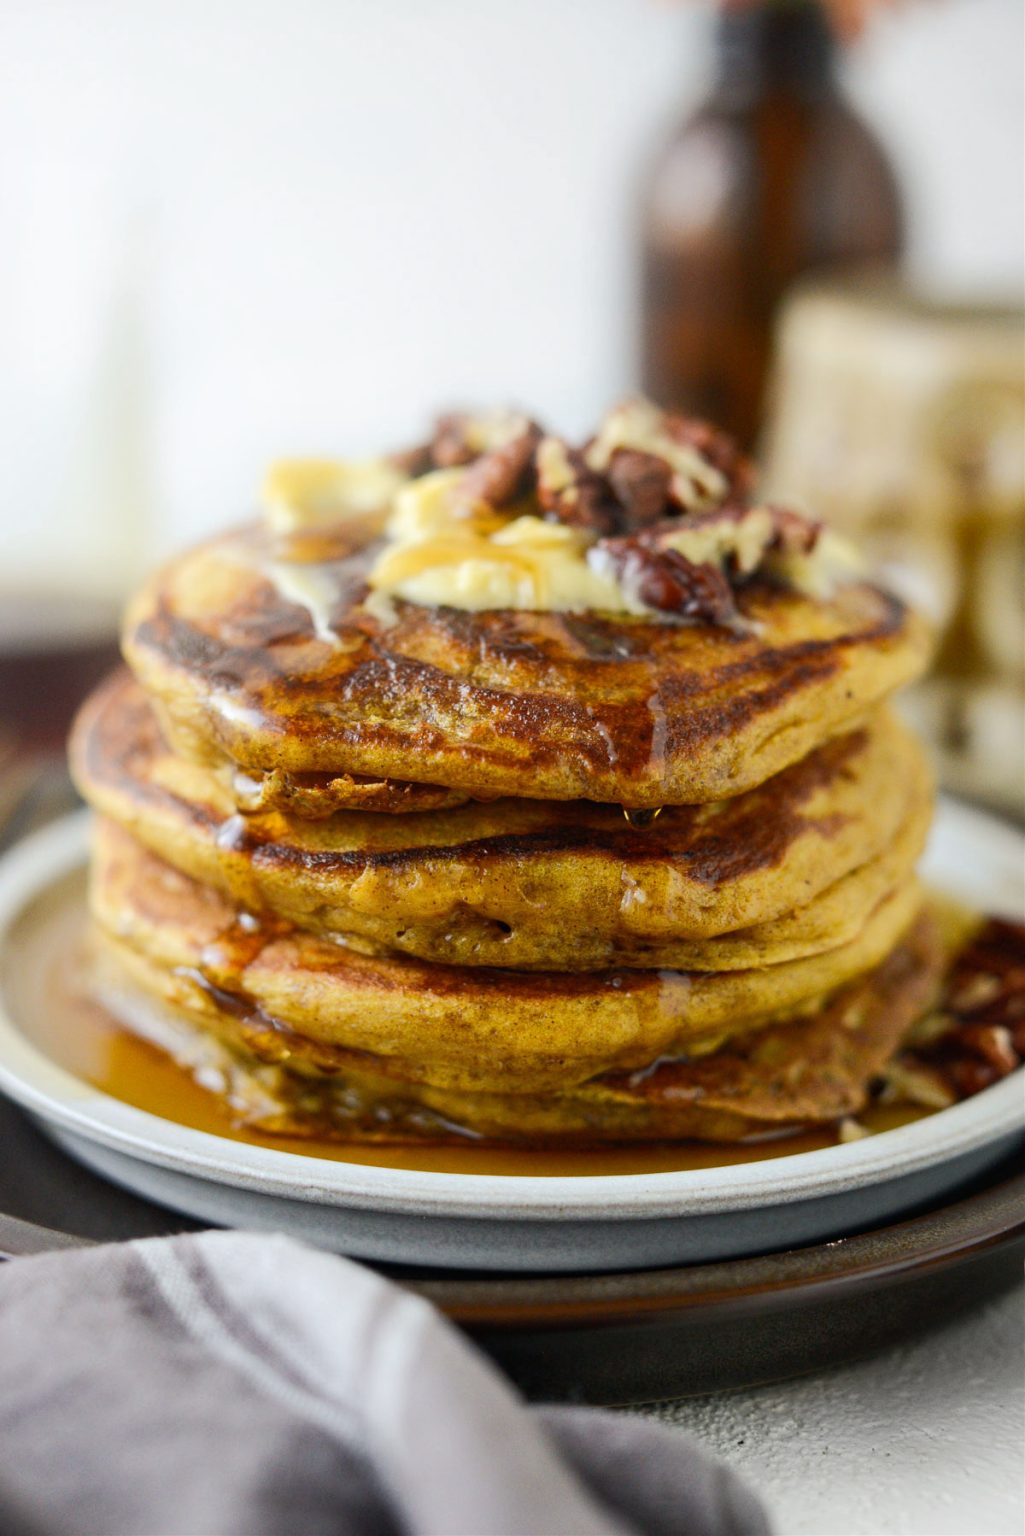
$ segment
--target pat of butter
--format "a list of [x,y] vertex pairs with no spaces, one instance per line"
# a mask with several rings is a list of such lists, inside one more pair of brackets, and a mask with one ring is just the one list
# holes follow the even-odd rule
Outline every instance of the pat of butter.
[[736,521],[725,518],[690,527],[685,519],[681,519],[678,527],[663,540],[664,546],[678,552],[693,564],[713,564],[721,568],[729,558],[741,574],[747,575],[756,570],[774,533],[772,518],[765,508],[753,507]]
[[812,599],[829,600],[840,587],[865,579],[867,572],[865,563],[857,549],[840,535],[829,529],[823,529],[811,553],[769,554],[765,563],[769,573],[797,592]]
[[400,495],[388,527],[390,542],[371,570],[368,581],[374,592],[425,606],[448,606],[473,611],[508,608],[532,611],[598,611],[644,613],[645,608],[627,595],[616,580],[588,563],[586,538],[574,529],[526,514],[506,521],[488,509],[459,516],[453,509],[461,471],[442,471],[418,483]]
[[336,648],[340,642],[330,622],[339,593],[337,578],[329,569],[322,566],[281,561],[267,563],[264,573],[285,601],[307,610],[315,635],[319,640]]
[[398,544],[406,544],[427,539],[454,530],[458,532],[474,531],[484,533],[503,527],[509,519],[483,503],[471,503],[461,499],[458,494],[466,473],[464,467],[433,471],[406,483],[394,496],[393,509],[386,526],[386,537]]
[[285,460],[272,465],[264,483],[262,498],[266,523],[273,533],[284,534],[330,525],[350,517],[380,511],[388,507],[402,487],[408,483],[408,476],[385,458],[369,458],[361,460]]
[[830,529],[822,529],[813,549],[806,553],[772,551],[769,547],[774,534],[772,518],[766,508],[754,506],[737,520],[722,519],[691,527],[683,518],[678,528],[664,538],[664,546],[675,550],[695,565],[711,564],[723,569],[727,562],[743,577],[762,568],[793,590],[810,598],[826,600],[834,595],[839,586],[865,578],[865,565],[857,551],[848,541]]

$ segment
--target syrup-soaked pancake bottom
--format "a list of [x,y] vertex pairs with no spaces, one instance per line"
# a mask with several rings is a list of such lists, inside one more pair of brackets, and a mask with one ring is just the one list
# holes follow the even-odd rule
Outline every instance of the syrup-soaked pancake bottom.
[[[832,1145],[850,1135],[873,1134],[910,1123],[984,1087],[1019,1066],[1025,1054],[1025,925],[978,919],[946,902],[929,904],[940,931],[945,960],[943,981],[872,1088],[868,1104],[851,1120],[746,1136],[742,1141],[617,1140],[596,1130],[589,1136],[491,1141],[435,1116],[432,1131],[413,1130],[393,1091],[369,1110],[369,1098],[350,1089],[336,1097],[330,1122],[312,1115],[313,1099],[298,1104],[288,1069],[277,1083],[267,1064],[234,1048],[227,1052],[205,1023],[166,1011],[132,986],[83,942],[82,881],[77,872],[22,918],[17,928],[19,965],[4,979],[15,1018],[35,1045],[60,1066],[109,1095],[168,1120],[244,1143],[338,1161],[422,1171],[509,1176],[596,1176],[696,1169],[787,1156]],[[663,1088],[668,1063],[634,1079],[635,1088],[662,1075]]]
[[806,1013],[737,1038],[704,1057],[660,1060],[634,1073],[609,1073],[559,1093],[475,1093],[434,1087],[406,1078],[403,1062],[340,1049],[327,1050],[216,994],[202,1012],[153,1002],[160,990],[152,962],[127,957],[121,945],[99,938],[92,982],[111,1014],[195,1075],[247,1127],[272,1134],[373,1142],[457,1141],[469,1137],[507,1143],[527,1141],[535,1145],[686,1139],[729,1142],[842,1119],[865,1106],[870,1081],[880,1072],[935,991],[942,957],[935,921],[924,913],[885,961]]
[[669,807],[646,827],[631,826],[617,806],[512,799],[400,816],[345,811],[314,821],[282,811],[241,815],[219,777],[169,751],[142,691],[124,674],[102,688],[82,713],[73,738],[72,761],[78,785],[91,803],[171,864],[252,912],[270,912],[314,933],[339,936],[367,953],[402,952],[444,964],[563,971],[628,968],[715,971],[772,965],[834,949],[854,939],[882,898],[907,880],[924,842],[931,811],[931,782],[923,753],[911,733],[886,711],[879,711],[857,731],[828,743],[766,785],[737,798],[699,807]]
[[[58,889],[24,935],[19,929],[20,953],[30,948],[37,963],[19,967],[18,1021],[35,1044],[55,1063],[104,1094],[174,1123],[249,1145],[353,1164],[463,1175],[534,1177],[633,1175],[746,1163],[786,1156],[834,1145],[843,1133],[833,1124],[752,1137],[739,1142],[566,1140],[535,1145],[527,1141],[496,1142],[463,1132],[403,1139],[380,1132],[356,1139],[336,1121],[332,1134],[313,1133],[309,1120],[287,1132],[245,1124],[245,1104],[234,1105],[227,1095],[229,1078],[206,1058],[209,1033],[183,1021],[194,1043],[191,1051],[182,1050],[181,1021],[169,1017],[179,1044],[173,1047],[156,1006],[139,994],[135,1000],[139,1027],[135,1031],[97,997],[94,959],[83,925],[78,875]],[[873,1101],[859,1116],[859,1125],[874,1134],[929,1114],[925,1107]]]
[[[129,607],[124,630],[125,659],[159,708],[175,749],[193,760],[263,773],[349,775],[438,785],[468,795],[595,801],[641,808],[710,802],[755,787],[855,724],[885,697],[923,671],[929,649],[928,627],[895,598],[864,582],[843,586],[830,598],[812,598],[757,580],[738,593],[739,627],[663,622],[588,613],[460,610],[398,602],[390,624],[365,609],[366,577],[380,524],[353,519],[289,544],[260,526],[237,530],[185,554],[151,579]],[[326,594],[327,624],[284,594],[273,573],[283,560]]]
[[576,1086],[605,1071],[643,1068],[662,1055],[710,1049],[727,1037],[785,1017],[880,963],[908,929],[922,903],[913,879],[883,899],[853,941],[827,953],[754,970],[715,973],[626,971],[559,974],[448,967],[397,956],[369,957],[284,924],[258,920],[163,862],[112,823],[100,822],[96,829],[91,885],[91,911],[145,986],[172,1007],[214,1013],[224,999],[323,1048],[365,1052],[392,1062],[403,1076],[441,1088],[486,1092],[544,1093]]

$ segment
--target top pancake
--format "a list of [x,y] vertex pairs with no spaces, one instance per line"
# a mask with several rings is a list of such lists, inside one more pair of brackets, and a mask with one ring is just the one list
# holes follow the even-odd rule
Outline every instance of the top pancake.
[[[929,651],[926,627],[895,598],[864,582],[841,587],[831,599],[812,599],[759,580],[741,589],[737,602],[747,630],[600,615],[502,610],[473,612],[396,603],[396,621],[388,625],[362,607],[366,572],[377,546],[374,522],[353,520],[285,543],[258,526],[232,532],[180,557],[152,579],[129,608],[124,633],[125,657],[156,702],[174,747],[197,761],[264,773],[348,775],[435,785],[466,796],[584,799],[644,808],[719,800],[756,786],[859,721],[877,702],[922,671]],[[289,600],[273,581],[274,565],[287,557],[293,576],[300,562],[317,596],[312,609]]]

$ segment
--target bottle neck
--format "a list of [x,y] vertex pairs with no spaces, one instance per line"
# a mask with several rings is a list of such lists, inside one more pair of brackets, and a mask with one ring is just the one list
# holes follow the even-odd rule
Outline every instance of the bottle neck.
[[828,96],[837,91],[834,67],[836,44],[821,4],[814,0],[751,0],[742,9],[728,8],[719,14],[716,42],[718,64],[717,93],[751,99],[779,91],[809,98]]

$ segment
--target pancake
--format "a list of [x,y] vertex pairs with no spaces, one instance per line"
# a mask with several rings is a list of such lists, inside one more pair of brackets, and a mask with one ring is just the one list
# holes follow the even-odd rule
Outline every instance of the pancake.
[[355,519],[290,541],[254,526],[215,539],[171,563],[145,586],[128,610],[123,638],[126,659],[159,706],[175,749],[197,761],[262,773],[352,775],[438,785],[470,796],[599,801],[640,808],[714,801],[760,785],[828,739],[854,727],[881,699],[922,672],[930,648],[925,624],[893,597],[864,582],[840,587],[830,599],[808,597],[758,578],[737,591],[738,624],[686,623],[586,612],[468,611],[396,602],[391,622],[364,606],[367,573],[379,546],[375,520]]
[[314,932],[340,935],[369,952],[394,950],[449,964],[577,971],[615,966],[704,970],[744,969],[810,955],[851,941],[880,899],[908,876],[924,840],[932,804],[928,771],[915,738],[887,712],[879,712],[855,733],[836,739],[754,792],[709,806],[668,808],[646,828],[630,826],[619,808],[583,802],[540,802],[507,799],[446,812],[388,817],[346,812],[317,822],[280,812],[237,816],[234,799],[218,776],[169,752],[138,686],[125,675],[111,679],[83,710],[73,737],[72,764],[82,795],[161,857],[251,911],[270,911]]
[[131,1029],[168,1052],[220,1098],[240,1122],[263,1132],[363,1142],[453,1141],[472,1136],[505,1142],[529,1140],[531,1144],[693,1138],[725,1142],[836,1120],[858,1112],[866,1103],[869,1083],[883,1068],[933,995],[942,955],[932,920],[923,914],[897,948],[873,970],[844,987],[815,1012],[762,1029],[697,1059],[664,1060],[631,1075],[606,1075],[569,1090],[545,1096],[468,1093],[410,1083],[386,1063],[352,1053],[322,1063],[315,1049],[283,1059],[276,1034],[231,1010],[202,1014],[153,1006],[117,963],[101,965],[100,988],[108,1004]]
[[712,973],[614,970],[577,975],[447,967],[402,957],[369,957],[284,924],[240,913],[225,897],[170,867],[109,821],[98,823],[90,887],[93,913],[144,987],[170,1004],[202,1015],[227,1010],[258,1020],[288,1057],[300,1041],[311,1042],[327,1061],[333,1050],[359,1051],[399,1063],[404,1077],[439,1087],[530,1094],[575,1086],[605,1071],[641,1068],[663,1055],[703,1049],[787,1015],[880,963],[907,930],[921,905],[919,889],[911,880],[884,897],[853,940],[826,953],[758,969]]

